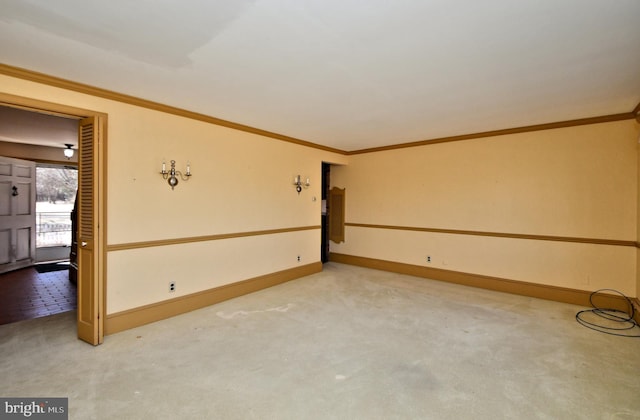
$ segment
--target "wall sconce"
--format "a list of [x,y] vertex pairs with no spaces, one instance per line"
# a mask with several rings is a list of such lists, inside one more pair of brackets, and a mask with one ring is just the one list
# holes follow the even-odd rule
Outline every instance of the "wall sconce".
[[74,155],[74,151],[72,148],[73,145],[71,144],[65,144],[66,148],[64,149],[63,150],[64,156],[69,160]]
[[169,171],[166,170],[166,164],[163,160],[162,169],[160,173],[163,177],[163,179],[167,180],[172,189],[179,183],[178,176],[184,181],[188,181],[190,176],[192,176],[190,169],[190,165],[187,161],[186,171],[184,175],[179,171],[175,170],[175,160],[171,160],[170,163],[171,166]]
[[297,191],[299,195],[303,187],[306,189],[310,186],[310,179],[308,178],[307,177],[305,182],[302,182],[301,177],[302,176],[298,175],[294,177],[293,185],[295,185],[296,191]]

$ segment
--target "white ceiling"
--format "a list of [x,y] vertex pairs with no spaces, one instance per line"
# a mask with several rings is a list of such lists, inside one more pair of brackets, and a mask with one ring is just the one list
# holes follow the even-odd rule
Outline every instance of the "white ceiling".
[[182,108],[331,147],[348,151],[455,135],[628,112],[640,102],[640,0],[314,0],[122,0],[100,1],[72,0],[3,0],[0,13],[0,60],[8,64]]

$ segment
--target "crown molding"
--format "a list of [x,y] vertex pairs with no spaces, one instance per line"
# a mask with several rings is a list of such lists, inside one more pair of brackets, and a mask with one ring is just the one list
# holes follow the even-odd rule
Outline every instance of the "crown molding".
[[353,155],[451,142],[546,130],[633,119],[640,121],[640,102],[631,112],[602,116],[533,125],[489,131],[409,142],[386,146],[347,151],[268,131],[191,111],[128,95],[49,75],[22,68],[0,63],[0,74],[44,84],[141,107],[188,118],[229,128],[278,140],[326,151],[344,155]]
[[26,69],[0,63],[0,73],[5,75],[52,86],[107,99],[179,116],[217,125],[286,142],[345,155],[345,151],[321,145],[300,139],[229,121],[187,110],[132,96],[45,74]]
[[579,126],[626,120],[635,118],[639,118],[633,112],[617,114],[564,121],[497,130],[469,134],[430,139],[420,141],[404,143],[388,146],[364,149],[347,152],[348,155],[352,155],[383,151],[422,146],[450,142],[460,141],[513,134]]

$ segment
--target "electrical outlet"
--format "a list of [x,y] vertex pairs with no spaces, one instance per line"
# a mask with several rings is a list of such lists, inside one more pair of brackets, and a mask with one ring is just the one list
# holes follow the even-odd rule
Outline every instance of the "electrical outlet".
[[429,254],[426,258],[426,262],[429,263],[431,263],[431,257]]
[[176,288],[176,283],[177,282],[173,281],[169,283],[169,292],[175,292]]
[[299,254],[297,257],[297,261],[300,262],[301,261],[301,257]]

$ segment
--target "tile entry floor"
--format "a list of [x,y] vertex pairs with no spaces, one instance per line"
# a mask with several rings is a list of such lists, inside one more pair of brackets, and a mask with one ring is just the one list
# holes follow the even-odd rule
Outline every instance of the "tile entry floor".
[[68,269],[39,273],[33,266],[0,275],[0,325],[6,324],[29,319],[43,317],[60,313],[75,310],[77,305],[76,288],[69,280]]

